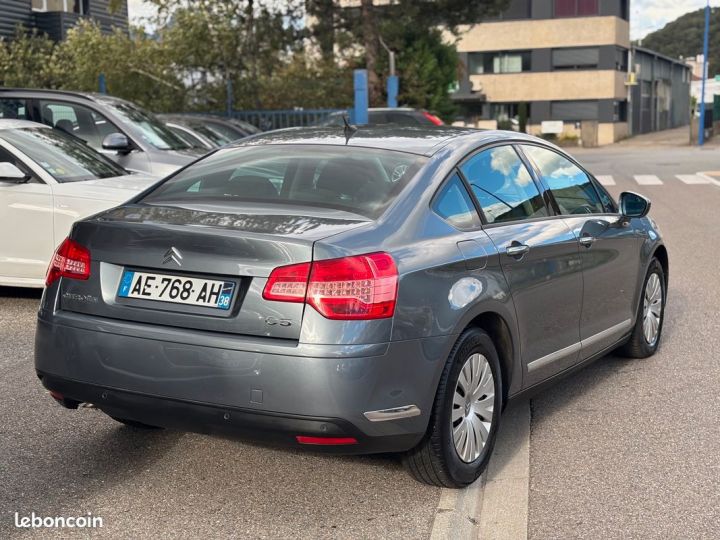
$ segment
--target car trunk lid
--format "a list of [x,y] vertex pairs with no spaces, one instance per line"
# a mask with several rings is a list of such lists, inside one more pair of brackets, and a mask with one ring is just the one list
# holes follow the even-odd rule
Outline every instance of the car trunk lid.
[[[368,220],[357,215],[338,212],[327,218],[319,210],[282,207],[283,215],[271,207],[226,208],[194,206],[184,207],[125,205],[75,225],[72,238],[91,251],[91,277],[87,280],[62,279],[60,305],[63,310],[135,322],[187,328],[205,331],[289,339],[299,339],[304,304],[268,301],[261,296],[268,276],[275,267],[312,260],[314,241],[365,224]],[[192,300],[196,299],[206,279],[212,286],[222,283],[233,295],[226,307],[181,303],[176,295],[174,302],[125,295],[129,290],[120,293],[122,281],[156,275],[154,284],[160,286],[167,281],[180,280],[179,287],[191,280]]]

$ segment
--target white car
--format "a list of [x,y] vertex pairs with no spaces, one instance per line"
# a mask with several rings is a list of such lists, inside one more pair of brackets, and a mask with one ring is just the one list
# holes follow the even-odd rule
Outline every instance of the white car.
[[55,248],[66,236],[75,221],[124,202],[156,182],[159,178],[137,174],[132,174],[86,145],[83,141],[73,136],[41,124],[22,120],[0,119],[0,286],[43,287],[47,268]]

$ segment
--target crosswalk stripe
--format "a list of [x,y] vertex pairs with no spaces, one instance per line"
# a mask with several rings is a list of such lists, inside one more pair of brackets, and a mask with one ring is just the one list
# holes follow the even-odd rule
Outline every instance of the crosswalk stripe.
[[612,175],[597,175],[596,178],[600,183],[601,185],[606,186],[611,186],[616,185],[616,183]]
[[686,184],[709,184],[710,180],[701,176],[697,175],[689,175],[683,174],[681,175],[676,175],[676,179],[677,178]]
[[636,182],[641,185],[661,185],[664,183],[655,175],[634,175]]

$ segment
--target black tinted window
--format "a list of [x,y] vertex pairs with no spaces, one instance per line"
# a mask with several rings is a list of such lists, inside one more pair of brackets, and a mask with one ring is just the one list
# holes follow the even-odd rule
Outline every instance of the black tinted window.
[[586,173],[568,159],[553,151],[535,146],[523,146],[523,150],[539,169],[543,178],[550,189],[559,207],[561,213],[566,215],[575,214],[583,214],[602,213],[604,210],[594,186]]
[[476,227],[480,225],[480,220],[470,197],[461,180],[456,173],[449,180],[435,198],[433,205],[433,210],[450,224],[460,229],[468,229]]
[[73,103],[61,101],[40,100],[41,121],[46,124],[73,135],[85,141],[92,147],[98,150],[102,149],[102,141],[106,135],[119,131],[111,122],[98,113],[87,107]]
[[530,174],[515,150],[510,146],[501,146],[486,150],[475,155],[461,166],[461,170],[470,184],[474,193],[478,200],[488,223],[501,222],[547,216],[547,211],[541,195]]
[[308,205],[343,210],[374,218],[379,217],[424,163],[426,158],[406,153],[371,149],[305,145],[268,145],[253,147],[227,148],[214,153],[170,178],[145,197],[144,202],[154,204],[168,204],[189,202],[212,203],[255,202],[276,205]]
[[27,107],[24,99],[1,98],[0,101],[0,118],[7,119],[27,119]]

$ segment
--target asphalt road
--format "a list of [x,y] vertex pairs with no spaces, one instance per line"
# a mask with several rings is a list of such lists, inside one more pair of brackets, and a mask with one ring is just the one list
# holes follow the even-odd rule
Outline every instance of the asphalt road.
[[[576,152],[594,173],[614,177],[613,194],[627,188],[649,195],[653,201],[652,212],[666,238],[671,257],[670,290],[662,347],[654,358],[636,361],[608,356],[533,398],[531,402],[529,538],[720,538],[720,401],[717,390],[720,385],[720,272],[720,185],[687,185],[673,176],[720,169],[720,149],[615,148]],[[428,538],[442,491],[412,481],[393,456],[329,457],[262,447],[233,441],[167,431],[143,432],[119,425],[96,410],[65,411],[49,398],[33,374],[32,357],[35,312],[39,295],[31,290],[0,289],[0,537],[68,536],[69,531],[22,531],[14,528],[14,514],[103,516],[102,537],[125,538],[157,537],[316,538]],[[662,185],[637,185],[635,175],[657,175]]]

